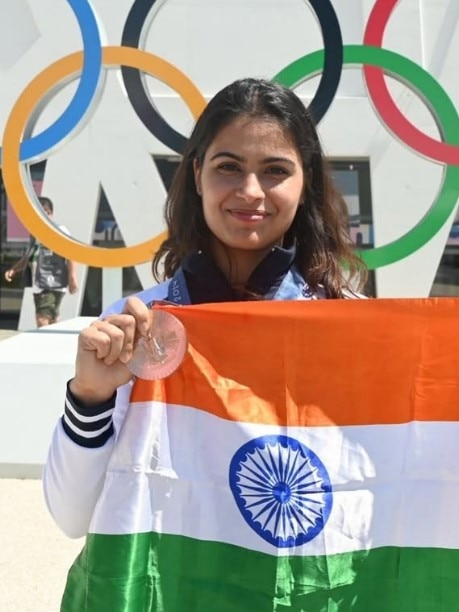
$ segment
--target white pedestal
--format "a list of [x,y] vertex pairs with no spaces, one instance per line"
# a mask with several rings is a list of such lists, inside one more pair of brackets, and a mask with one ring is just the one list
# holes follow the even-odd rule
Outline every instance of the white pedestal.
[[80,317],[32,331],[18,334],[0,342],[0,477],[23,478],[35,478],[40,476],[55,425],[63,412],[66,382],[73,376],[78,334],[80,330],[89,325],[95,319],[90,317]]

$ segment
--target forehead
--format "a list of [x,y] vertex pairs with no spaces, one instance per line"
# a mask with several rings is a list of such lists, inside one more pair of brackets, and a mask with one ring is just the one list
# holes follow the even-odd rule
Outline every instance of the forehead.
[[262,154],[268,151],[272,152],[274,150],[288,152],[292,155],[298,156],[297,148],[292,136],[282,125],[282,124],[274,119],[266,118],[254,118],[245,116],[233,120],[221,129],[210,144],[208,150],[214,152],[218,149],[231,151],[245,149],[249,150],[253,153],[259,152]]

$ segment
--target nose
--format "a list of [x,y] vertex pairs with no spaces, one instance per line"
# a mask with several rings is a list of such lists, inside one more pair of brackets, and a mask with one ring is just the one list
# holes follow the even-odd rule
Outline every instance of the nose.
[[240,184],[237,191],[237,196],[239,197],[247,202],[252,202],[256,200],[264,198],[264,191],[256,173],[249,173],[242,176]]

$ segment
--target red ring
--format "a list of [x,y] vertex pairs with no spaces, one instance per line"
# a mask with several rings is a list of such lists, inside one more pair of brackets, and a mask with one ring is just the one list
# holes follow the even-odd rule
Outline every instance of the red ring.
[[[400,111],[393,100],[386,84],[383,71],[379,68],[364,66],[363,71],[369,96],[381,119],[398,138],[417,152],[433,160],[454,165],[459,165],[459,147],[442,142],[432,138],[417,129]],[[364,45],[382,47],[383,38],[387,24],[393,11],[399,0],[376,0],[368,20],[364,36]]]

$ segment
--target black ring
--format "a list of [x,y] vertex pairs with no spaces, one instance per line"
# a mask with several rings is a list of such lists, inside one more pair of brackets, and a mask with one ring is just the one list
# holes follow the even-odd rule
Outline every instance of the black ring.
[[[335,12],[330,0],[308,0],[318,20],[321,29],[325,53],[323,72],[317,91],[309,107],[310,112],[316,123],[320,122],[330,106],[335,96],[341,76],[343,61],[343,44],[340,26]],[[129,100],[135,112],[146,128],[160,141],[175,152],[182,153],[188,139],[176,131],[168,124],[155,107],[145,88],[141,73],[138,69],[122,66],[121,71],[124,84]],[[128,15],[123,32],[121,44],[128,47],[139,48],[143,28],[150,12],[157,0],[135,0]]]
[[335,97],[339,84],[342,72],[343,64],[343,44],[342,35],[338,19],[330,0],[308,0],[316,15],[321,29],[324,48],[324,63],[321,80],[315,95],[309,106],[309,109],[314,120],[318,124],[322,119],[328,110]]
[[[160,114],[146,91],[141,73],[138,69],[122,66],[121,71],[124,84],[128,97],[133,108],[139,118],[147,129],[164,144],[177,153],[182,153],[186,144],[187,139],[171,127]],[[135,0],[128,15],[123,32],[121,45],[139,49],[140,40],[145,22],[156,0]]]

